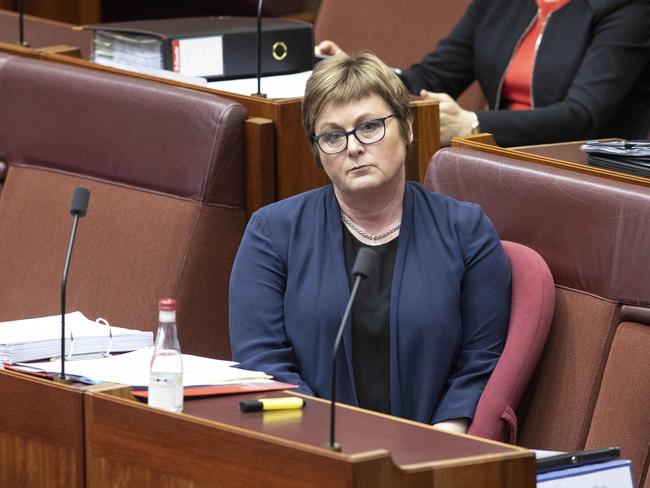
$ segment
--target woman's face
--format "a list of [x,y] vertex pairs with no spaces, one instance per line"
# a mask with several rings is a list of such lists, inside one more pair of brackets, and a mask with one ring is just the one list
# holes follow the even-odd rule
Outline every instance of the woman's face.
[[[401,136],[399,121],[395,116],[385,120],[386,131],[383,140],[370,144],[363,144],[353,135],[349,135],[346,150],[336,154],[326,154],[319,149],[322,166],[337,190],[342,193],[351,193],[379,188],[390,183],[405,184],[405,171],[404,167],[407,149],[405,141]],[[317,118],[315,125],[315,136],[334,131],[346,132],[359,127],[363,122],[392,115],[391,107],[380,97],[374,94],[361,99],[339,104],[326,104]]]

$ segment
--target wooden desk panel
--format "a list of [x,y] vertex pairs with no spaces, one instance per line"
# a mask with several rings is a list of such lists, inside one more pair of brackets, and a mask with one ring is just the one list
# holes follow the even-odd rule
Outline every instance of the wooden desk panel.
[[587,165],[587,154],[579,149],[582,144],[582,140],[576,142],[572,142],[549,144],[527,146],[513,147],[510,149],[519,153],[529,154],[562,161],[566,161],[578,164]]
[[[473,136],[459,137],[452,140],[452,147],[466,148],[529,162],[541,164],[627,183],[650,187],[650,178],[635,175],[588,165],[586,155],[578,148],[584,141],[577,141],[561,143],[506,148],[498,147],[490,134],[480,134]],[[606,140],[618,140],[616,139],[602,139]]]
[[0,370],[0,383],[5,401],[0,412],[0,487],[124,487],[139,486],[310,487],[444,487],[465,488],[487,486],[533,488],[535,481],[534,455],[527,450],[494,442],[439,432],[427,426],[345,406],[338,406],[337,439],[344,449],[340,454],[323,447],[328,438],[329,403],[307,396],[304,410],[241,414],[237,407],[240,399],[291,394],[284,392],[186,400],[186,414],[173,414],[152,409],[132,399],[128,388],[110,385],[77,388]]
[[483,486],[516,487],[535,487],[534,455],[524,449],[470,437],[443,433],[424,425],[344,406],[338,408],[337,441],[343,446],[342,454],[324,448],[328,438],[329,404],[307,396],[305,409],[247,414],[239,412],[238,403],[240,399],[285,395],[285,392],[188,400],[183,414],[173,414],[155,410],[132,400],[113,397],[114,392],[89,392],[85,397],[86,463],[88,486],[135,486],[161,484],[169,486],[280,487],[416,487],[459,488]]
[[83,390],[72,386],[61,385],[48,380],[43,380],[0,369],[0,390],[2,397],[2,404],[0,408],[0,487],[23,487],[27,488],[56,487],[84,487]]

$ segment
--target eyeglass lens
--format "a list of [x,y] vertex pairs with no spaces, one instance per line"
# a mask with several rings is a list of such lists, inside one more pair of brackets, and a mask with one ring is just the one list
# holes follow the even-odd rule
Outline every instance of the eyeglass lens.
[[336,131],[325,133],[315,137],[320,149],[327,154],[335,154],[341,152],[347,148],[349,135],[353,135],[361,144],[371,144],[380,141],[385,135],[386,126],[384,121],[394,115],[392,114],[387,117],[369,120],[363,122],[354,129],[346,132],[340,131]]

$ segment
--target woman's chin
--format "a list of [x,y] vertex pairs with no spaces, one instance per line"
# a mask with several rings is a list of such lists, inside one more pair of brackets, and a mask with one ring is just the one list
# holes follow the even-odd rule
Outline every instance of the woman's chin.
[[362,175],[364,176],[355,177],[350,181],[346,182],[346,191],[351,192],[361,192],[374,190],[379,189],[387,183],[375,175]]

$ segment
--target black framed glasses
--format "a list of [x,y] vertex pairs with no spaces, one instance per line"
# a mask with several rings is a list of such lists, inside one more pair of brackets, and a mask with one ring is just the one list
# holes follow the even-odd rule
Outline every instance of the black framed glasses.
[[323,153],[332,155],[342,152],[347,149],[348,145],[349,136],[352,135],[362,144],[367,145],[381,141],[384,137],[386,132],[386,121],[397,114],[391,114],[385,117],[368,120],[361,123],[356,127],[349,131],[335,131],[323,133],[312,137],[313,142],[315,142]]

